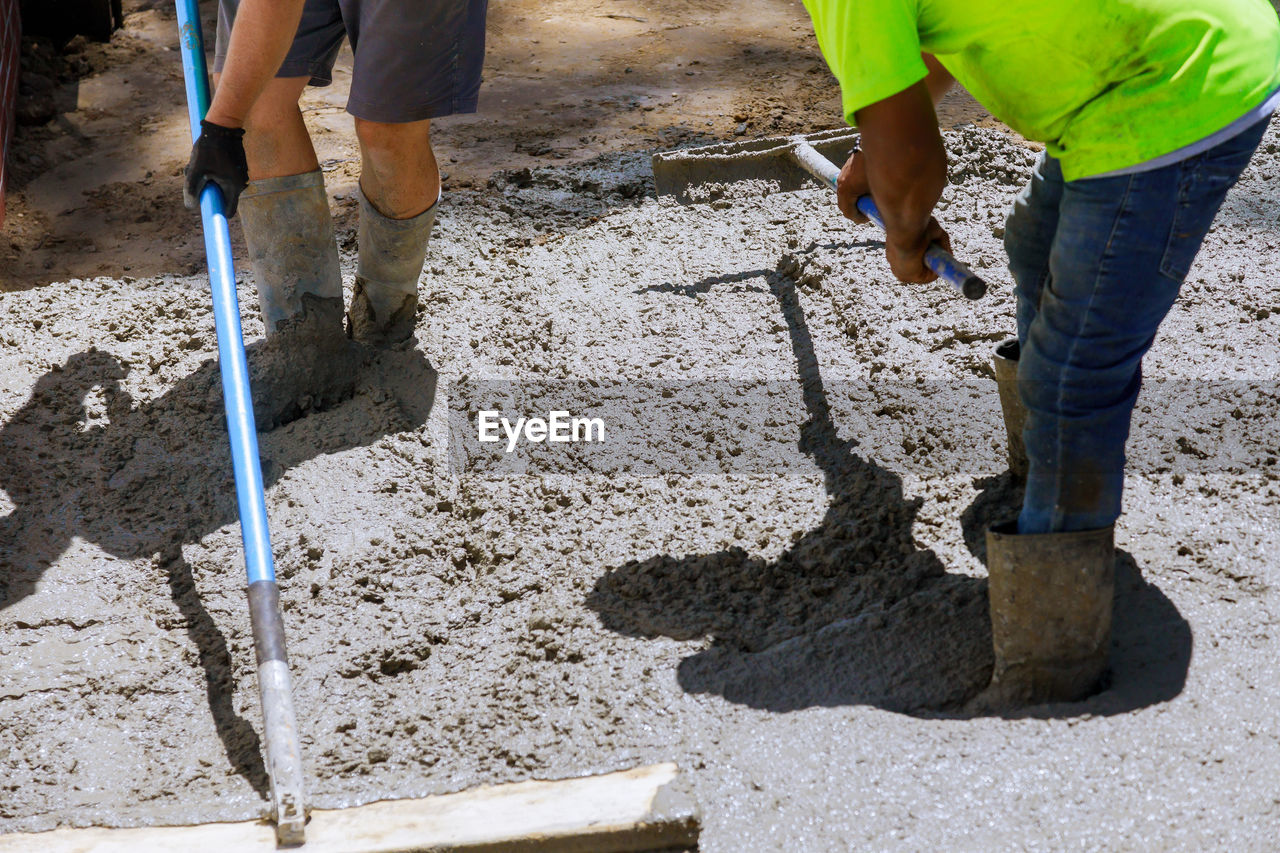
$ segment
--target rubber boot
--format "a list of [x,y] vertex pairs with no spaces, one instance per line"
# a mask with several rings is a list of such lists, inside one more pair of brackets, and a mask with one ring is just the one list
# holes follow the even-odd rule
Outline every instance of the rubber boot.
[[967,710],[975,712],[1006,710],[1026,705],[1083,700],[1097,690],[1108,662],[1114,585],[1114,527],[1078,532],[1018,535],[1015,522],[987,530],[987,557],[989,576],[989,603],[995,664],[989,687],[969,704]]
[[1025,483],[1028,471],[1028,460],[1023,435],[1023,430],[1027,415],[1026,409],[1019,395],[1017,385],[1017,370],[1021,347],[1016,339],[1009,339],[996,346],[993,355],[994,368],[1007,437],[1007,450],[1009,469],[1016,483]]
[[353,296],[348,318],[348,334],[356,340],[372,346],[388,346],[411,338],[416,323],[417,289],[439,200],[418,216],[402,220],[391,219],[380,214],[360,190],[359,257]]
[[316,310],[324,310],[332,299],[341,307],[342,285],[337,248],[321,171],[317,171],[250,182],[241,197],[241,214],[250,263],[255,275],[261,311],[268,337],[305,312],[303,296],[309,294],[317,298]]
[[250,182],[238,204],[251,266],[255,276],[267,339],[248,352],[256,425],[261,431],[344,401],[353,395],[356,372],[363,357],[344,334],[341,272],[322,173],[317,171]]

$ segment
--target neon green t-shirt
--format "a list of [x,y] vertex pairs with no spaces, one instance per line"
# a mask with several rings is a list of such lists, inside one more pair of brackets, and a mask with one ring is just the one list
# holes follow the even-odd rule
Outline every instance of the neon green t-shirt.
[[932,53],[981,104],[1024,137],[1045,143],[1050,154],[1060,159],[1065,180],[1073,180],[1133,166],[1206,138],[1261,104],[1280,84],[1280,21],[1268,0],[991,0],[805,0],[823,53],[841,85],[845,118],[852,125],[855,111],[907,88],[927,76],[921,52]]

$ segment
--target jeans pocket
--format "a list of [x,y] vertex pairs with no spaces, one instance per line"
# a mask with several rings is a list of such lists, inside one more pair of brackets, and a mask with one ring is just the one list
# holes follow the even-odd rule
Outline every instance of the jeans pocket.
[[1181,163],[1178,204],[1160,267],[1161,274],[1180,282],[1185,278],[1216,215],[1229,190],[1233,187],[1248,164],[1269,123],[1269,119],[1264,119],[1242,132],[1209,150]]
[[1234,168],[1215,168],[1207,165],[1198,157],[1187,163],[1180,184],[1178,201],[1160,266],[1160,272],[1167,277],[1180,282],[1184,280],[1226,195],[1238,178],[1239,170]]

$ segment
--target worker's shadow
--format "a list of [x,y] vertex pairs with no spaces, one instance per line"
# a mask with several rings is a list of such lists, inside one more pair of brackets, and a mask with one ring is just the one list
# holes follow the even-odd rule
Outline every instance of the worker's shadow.
[[[269,787],[256,732],[233,708],[233,667],[226,640],[200,600],[192,567],[183,556],[182,546],[238,519],[218,367],[210,360],[155,400],[139,406],[120,385],[128,370],[115,355],[93,349],[74,355],[38,380],[28,400],[0,430],[0,485],[16,508],[0,521],[0,609],[7,608],[34,592],[42,575],[78,537],[124,559],[152,558],[167,575],[168,592],[183,618],[188,637],[198,651],[213,720],[231,765],[265,798]],[[419,352],[368,353],[356,379],[356,396],[341,405],[259,436],[264,481],[269,487],[287,469],[315,456],[372,443],[385,434],[414,429],[426,421],[434,398],[437,373]],[[228,567],[228,582],[244,583],[242,561]],[[261,342],[248,348],[252,363]]]
[[[916,547],[911,528],[921,500],[905,498],[899,476],[853,452],[857,442],[840,439],[832,419],[811,338],[792,278],[766,273],[770,289],[778,297],[790,331],[808,417],[801,429],[800,447],[822,469],[831,504],[820,526],[798,537],[776,560],[754,557],[738,547],[710,554],[660,555],[627,563],[604,574],[587,598],[608,628],[630,636],[710,640],[709,645],[679,663],[677,676],[688,692],[717,694],[735,703],[778,712],[816,706],[863,704],[914,714],[951,714],[988,683],[993,662],[985,580],[949,573],[934,552]],[[1181,691],[1190,657],[1190,629],[1167,598],[1142,579],[1131,557],[1119,559],[1112,683],[1103,693],[1082,704],[1046,706],[1019,713],[1055,716],[1115,713],[1170,699]],[[965,514],[966,539],[981,538],[981,528],[993,515],[1011,512],[1011,495],[988,488]]]

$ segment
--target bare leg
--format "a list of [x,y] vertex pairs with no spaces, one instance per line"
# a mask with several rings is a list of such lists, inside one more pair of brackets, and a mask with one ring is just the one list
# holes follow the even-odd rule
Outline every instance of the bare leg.
[[359,355],[344,335],[342,288],[339,260],[323,177],[297,102],[308,78],[278,78],[271,81],[246,118],[245,147],[251,181],[241,197],[240,212],[249,262],[253,269],[268,340],[250,351],[250,370],[255,415],[260,430],[342,402],[352,394]]
[[429,120],[393,124],[373,122],[355,118],[355,127],[362,154],[361,190],[376,210],[389,219],[410,219],[426,211],[437,199],[440,189],[440,175],[431,145]]
[[429,120],[395,125],[355,120],[362,153],[361,204],[359,235],[359,259],[352,303],[348,316],[350,334],[357,340],[379,346],[395,344],[411,337],[416,323],[417,288],[436,211],[434,206],[440,191],[439,170],[431,148]]
[[319,169],[318,161],[297,102],[309,79],[305,77],[272,79],[250,111],[246,121],[245,147],[250,180],[258,180],[305,173]]

